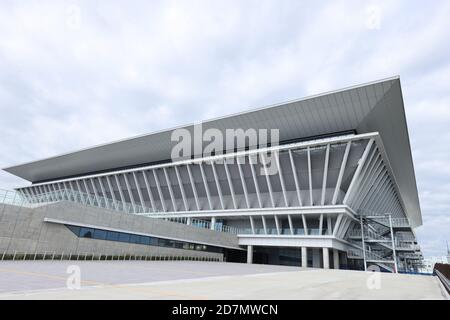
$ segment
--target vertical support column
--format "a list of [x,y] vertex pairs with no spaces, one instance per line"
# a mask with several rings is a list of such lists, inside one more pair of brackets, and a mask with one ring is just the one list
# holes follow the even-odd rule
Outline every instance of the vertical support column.
[[307,151],[308,167],[309,188],[310,203],[310,207],[314,205],[313,199],[312,182],[312,177],[311,160],[311,156],[310,147],[307,147]]
[[327,225],[328,235],[332,235],[333,234],[332,225],[332,220],[331,216],[328,216],[327,219]]
[[301,261],[302,267],[306,268],[308,267],[307,254],[307,247],[301,247]]
[[391,237],[393,253],[393,256],[395,268],[395,273],[398,273],[397,259],[396,254],[395,244],[393,228],[392,221],[392,216],[393,215],[389,214],[389,221]]
[[215,230],[216,218],[217,217],[212,217],[211,219],[211,223],[210,228],[211,230]]
[[364,266],[364,271],[367,271],[367,265],[366,256],[365,243],[364,236],[363,221],[362,216],[360,216],[360,224],[361,230],[362,248],[363,252]]
[[323,254],[323,268],[325,269],[329,269],[330,265],[329,267],[329,249],[327,248],[322,248]]
[[247,262],[248,264],[252,264],[253,262],[253,247],[252,245],[248,245],[247,248]]
[[326,188],[328,171],[329,158],[330,148],[330,144],[327,144],[327,146],[325,158],[324,170],[322,186],[321,201],[321,202],[322,207],[325,203]]
[[339,255],[339,251],[337,249],[333,249],[333,268],[336,269],[340,269]]

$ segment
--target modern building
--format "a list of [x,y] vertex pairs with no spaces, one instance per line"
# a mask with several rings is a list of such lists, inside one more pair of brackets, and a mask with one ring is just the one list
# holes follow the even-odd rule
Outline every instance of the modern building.
[[[10,167],[3,170],[30,181],[31,185],[16,188],[16,197],[28,215],[24,227],[32,220],[45,227],[45,241],[35,235],[31,249],[19,248],[21,242],[10,228],[0,233],[8,247],[3,249],[6,255],[28,250],[35,254],[55,251],[57,241],[57,254],[74,250],[80,254],[79,239],[86,242],[82,252],[94,247],[96,255],[147,254],[157,247],[172,250],[181,255],[208,253],[210,257],[232,261],[294,265],[309,267],[365,269],[373,266],[390,271],[415,269],[422,256],[413,231],[422,221],[399,76],[202,122],[202,130],[214,129],[225,137],[228,130],[256,131],[279,130],[279,143],[248,139],[240,146],[206,153],[208,141],[203,141],[201,148],[192,147],[192,157],[175,160],[171,153],[178,143],[171,138],[175,129],[195,135],[196,124],[157,132]],[[269,173],[264,161],[269,156],[276,170]],[[109,236],[112,232],[123,233],[128,241],[119,241],[119,235]],[[139,240],[130,240],[132,236],[146,237]],[[17,206],[7,205],[10,211]]]

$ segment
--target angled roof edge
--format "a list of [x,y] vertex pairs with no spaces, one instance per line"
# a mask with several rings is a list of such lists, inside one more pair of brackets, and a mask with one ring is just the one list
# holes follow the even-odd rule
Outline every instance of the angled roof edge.
[[11,169],[37,162],[53,159],[76,153],[94,149],[105,146],[116,144],[158,134],[192,126],[198,123],[204,123],[211,122],[233,117],[260,111],[288,104],[300,102],[337,93],[368,86],[379,83],[395,80],[400,80],[400,75],[389,77],[356,85],[348,86],[340,89],[328,91],[323,93],[310,95],[302,98],[289,100],[279,103],[269,105],[235,113],[197,122],[188,123],[184,125],[175,126],[167,129],[156,130],[150,133],[142,134],[127,138],[116,140],[110,142],[98,144],[93,146],[79,149],[72,151],[59,154],[55,156],[48,157],[22,163],[1,169],[10,173]]

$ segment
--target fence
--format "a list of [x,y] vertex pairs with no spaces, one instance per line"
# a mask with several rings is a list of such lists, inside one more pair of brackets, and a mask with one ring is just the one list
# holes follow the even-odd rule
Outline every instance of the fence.
[[449,294],[450,294],[450,264],[446,264],[436,263],[434,267],[433,273],[438,277]]
[[67,260],[78,261],[194,261],[217,262],[222,262],[223,258],[200,256],[162,255],[135,255],[124,253],[113,255],[90,253],[71,253],[59,252],[53,252],[36,253],[16,252],[8,254],[4,252],[1,257],[1,261],[11,260],[12,261],[21,261],[25,260],[40,261],[46,260],[57,261]]

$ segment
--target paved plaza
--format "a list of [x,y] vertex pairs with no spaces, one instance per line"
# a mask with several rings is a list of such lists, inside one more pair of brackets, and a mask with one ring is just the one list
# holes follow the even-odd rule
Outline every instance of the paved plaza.
[[[10,262],[2,261],[0,265],[0,299],[447,299],[436,277],[428,276],[379,273],[369,273],[358,271],[330,270],[268,265],[208,262],[154,261],[21,261]],[[72,264],[80,267],[81,289],[69,289],[67,285],[68,277],[74,273],[66,273]]]

